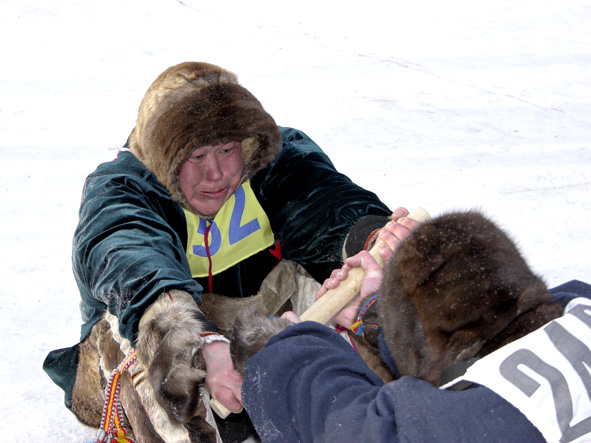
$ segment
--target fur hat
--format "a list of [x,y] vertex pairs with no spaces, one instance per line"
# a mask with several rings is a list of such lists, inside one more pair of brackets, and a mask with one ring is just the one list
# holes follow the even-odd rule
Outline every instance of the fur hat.
[[194,149],[201,146],[240,141],[245,168],[243,172],[242,182],[273,161],[281,147],[281,135],[275,122],[253,95],[239,84],[236,75],[217,66],[205,63],[185,62],[169,68],[154,81],[146,93],[140,106],[136,126],[129,137],[129,147],[132,153],[150,169],[171,193],[172,198],[188,210],[195,212],[187,202],[180,189],[179,178],[180,167]]
[[388,347],[402,375],[410,375],[438,384],[441,370],[454,363],[485,355],[537,329],[549,321],[561,315],[561,307],[549,301],[550,295],[543,281],[531,271],[512,240],[492,222],[477,212],[460,212],[443,215],[423,224],[403,241],[385,267],[380,292],[380,324]]

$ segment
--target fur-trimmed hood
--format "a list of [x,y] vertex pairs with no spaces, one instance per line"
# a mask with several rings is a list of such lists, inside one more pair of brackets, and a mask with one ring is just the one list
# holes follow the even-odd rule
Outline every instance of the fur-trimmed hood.
[[281,147],[281,136],[276,123],[253,95],[239,84],[236,75],[217,66],[205,63],[186,62],[168,68],[152,84],[146,93],[140,106],[136,125],[129,138],[129,149],[147,168],[151,170],[170,192],[173,199],[190,211],[195,212],[188,204],[181,191],[179,181],[179,173],[181,165],[195,148],[207,145],[215,145],[232,141],[240,141],[245,168],[242,177],[242,182],[273,161]]
[[380,293],[379,320],[388,348],[401,374],[422,378],[438,386],[441,370],[454,363],[483,356],[537,329],[549,321],[561,315],[563,309],[550,301],[550,295],[543,281],[531,271],[512,240],[490,220],[475,211],[445,214],[422,225],[403,241],[385,267]]

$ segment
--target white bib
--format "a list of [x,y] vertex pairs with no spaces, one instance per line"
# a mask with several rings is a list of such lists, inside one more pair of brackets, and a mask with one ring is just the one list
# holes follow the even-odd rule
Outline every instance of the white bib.
[[520,339],[509,344],[479,360],[467,369],[464,375],[440,387],[446,389],[461,381],[469,381],[489,388],[520,410],[540,431],[548,442],[591,442],[591,300],[584,298],[578,298],[571,301],[565,309],[565,315]]

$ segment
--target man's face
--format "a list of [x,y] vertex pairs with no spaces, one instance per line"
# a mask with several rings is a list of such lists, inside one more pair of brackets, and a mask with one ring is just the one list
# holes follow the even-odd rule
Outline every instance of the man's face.
[[244,167],[240,142],[232,142],[213,146],[209,145],[196,148],[181,167],[179,178],[181,190],[191,207],[197,212],[206,216],[214,216],[229,198],[238,188]]

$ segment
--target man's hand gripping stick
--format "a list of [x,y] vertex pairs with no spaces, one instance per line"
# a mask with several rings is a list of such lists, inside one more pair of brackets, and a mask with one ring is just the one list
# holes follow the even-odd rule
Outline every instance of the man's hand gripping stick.
[[[339,284],[337,288],[329,290],[321,297],[307,310],[300,317],[302,321],[314,321],[325,324],[349,303],[359,292],[360,287],[365,274],[362,268],[354,268],[349,270],[347,278]],[[430,215],[422,208],[417,207],[406,216],[420,222],[424,222],[431,219]],[[215,399],[211,397],[210,404],[213,410],[222,418],[227,417],[231,412]],[[378,252],[381,241],[378,240],[369,252],[380,265],[383,266],[382,259]]]
[[[338,287],[329,290],[299,317],[303,321],[314,321],[325,324],[348,304],[359,292],[362,280],[365,276],[365,271],[361,268],[353,268],[348,271],[347,278],[339,283]],[[406,216],[419,222],[429,221],[431,217],[424,209],[417,207]],[[379,246],[382,242],[378,239],[369,252],[376,261],[383,267],[383,263],[379,253]]]

